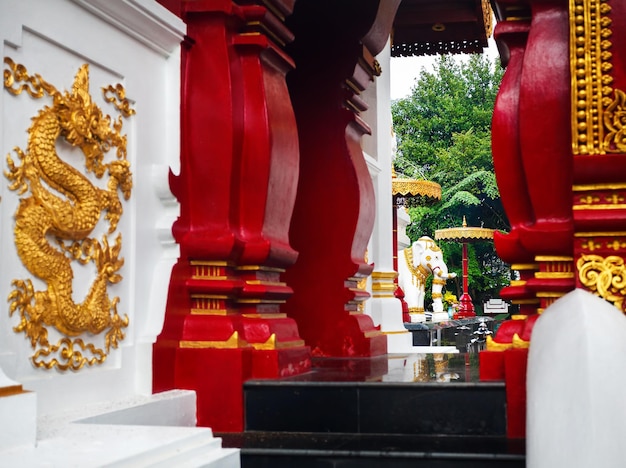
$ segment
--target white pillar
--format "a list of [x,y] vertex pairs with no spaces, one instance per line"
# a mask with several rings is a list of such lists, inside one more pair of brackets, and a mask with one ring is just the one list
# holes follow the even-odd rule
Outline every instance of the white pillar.
[[532,468],[556,467],[581,468],[591,467],[604,468],[625,466],[622,444],[626,435],[626,401],[623,396],[626,382],[626,317],[613,305],[586,291],[579,289],[569,293],[548,307],[537,321],[533,329],[527,373],[527,467]]
[[364,137],[364,149],[373,179],[376,195],[376,218],[371,243],[370,262],[374,262],[375,269],[371,276],[371,288],[372,298],[367,302],[366,311],[388,337],[388,349],[389,353],[402,352],[411,347],[412,339],[411,334],[403,327],[401,302],[394,296],[396,272],[393,266],[394,249],[393,244],[392,164],[392,150],[393,146],[390,86],[390,42],[377,57],[382,73],[364,95],[369,107],[364,117],[373,130],[373,135]]

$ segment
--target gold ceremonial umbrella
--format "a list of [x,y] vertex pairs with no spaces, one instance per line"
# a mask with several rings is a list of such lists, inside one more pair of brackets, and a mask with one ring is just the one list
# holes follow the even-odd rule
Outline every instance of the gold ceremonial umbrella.
[[[392,216],[393,234],[393,248],[396,253],[398,249],[397,240],[397,213],[396,209],[402,206],[407,207],[424,205],[429,201],[441,199],[441,186],[437,183],[431,181],[405,178],[399,178],[392,167],[392,184],[393,212]],[[394,253],[394,269],[398,272],[397,258]]]
[[470,296],[468,292],[468,270],[467,245],[468,243],[482,240],[493,239],[494,229],[474,227],[468,227],[465,216],[464,215],[462,227],[435,230],[435,240],[451,240],[463,243],[463,293],[460,299],[460,306],[457,314],[458,318],[471,317],[475,316],[474,307]]
[[[398,260],[397,255],[398,249],[397,226],[397,208],[402,206],[407,207],[411,207],[425,205],[429,202],[441,199],[441,186],[437,183],[425,180],[402,178],[397,177],[395,170],[392,169],[392,194],[393,202],[392,217],[393,253],[394,251],[393,262],[394,270],[398,272]],[[395,291],[395,296],[403,302],[403,321],[409,322],[408,308],[403,300],[404,294],[399,287]],[[397,277],[395,281],[397,285]]]
[[394,200],[396,206],[414,206],[419,199],[424,198],[428,198],[437,200],[441,200],[441,186],[437,183],[431,181],[414,179],[400,178],[396,176],[395,171],[393,171],[392,178],[392,193]]

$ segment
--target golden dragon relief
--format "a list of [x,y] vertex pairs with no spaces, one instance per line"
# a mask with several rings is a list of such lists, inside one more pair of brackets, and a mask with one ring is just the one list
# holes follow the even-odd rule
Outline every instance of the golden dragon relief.
[[[76,75],[71,91],[60,92],[38,74],[30,75],[25,67],[5,57],[4,86],[12,95],[19,95],[24,92],[37,99],[49,96],[53,104],[44,107],[32,118],[26,152],[17,147],[13,149],[19,159],[18,164],[8,154],[5,175],[10,181],[9,188],[21,197],[15,215],[14,241],[19,257],[28,271],[47,285],[45,290],[36,290],[31,279],[17,279],[12,281],[13,289],[8,297],[10,315],[18,313],[21,320],[14,330],[25,334],[35,351],[32,357],[33,364],[38,367],[76,370],[104,362],[111,348],[117,348],[129,323],[128,316],[118,314],[119,297],[109,297],[108,285],[121,282],[120,269],[125,261],[120,256],[122,241],[119,231],[111,243],[123,211],[119,193],[128,201],[132,187],[132,176],[126,154],[126,136],[121,134],[123,118],[133,114],[122,85],[110,86],[102,89],[105,101],[113,104],[120,114],[116,120],[103,113],[89,94],[89,69],[87,64],[81,66]],[[73,301],[74,274],[71,262],[85,265],[94,264],[96,274],[82,303]],[[85,159],[85,170],[81,171],[63,160],[55,150],[58,138],[81,149]],[[109,227],[99,241],[92,235],[102,216]],[[85,335],[94,336],[105,333],[102,347],[84,341]],[[49,342],[48,327],[53,327],[64,336],[55,343]],[[106,188],[97,187],[87,177],[88,173],[106,181]],[[109,162],[105,162],[105,156],[114,147],[116,156]]]

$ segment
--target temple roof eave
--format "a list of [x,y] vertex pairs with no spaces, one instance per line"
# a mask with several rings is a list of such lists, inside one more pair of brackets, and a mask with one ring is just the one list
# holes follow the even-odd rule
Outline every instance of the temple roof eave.
[[403,0],[398,9],[394,22],[393,37],[391,53],[392,57],[429,55],[445,53],[480,53],[487,45],[487,39],[491,36],[493,11],[488,0],[448,0],[444,2],[437,0]]

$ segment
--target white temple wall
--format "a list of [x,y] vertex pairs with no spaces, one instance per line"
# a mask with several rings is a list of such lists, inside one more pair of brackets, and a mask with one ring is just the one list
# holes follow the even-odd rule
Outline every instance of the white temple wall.
[[[108,285],[109,298],[119,297],[118,313],[130,319],[118,348],[111,349],[103,364],[85,365],[78,371],[36,368],[30,359],[36,353],[25,334],[13,331],[21,320],[17,311],[10,318],[7,298],[14,289],[11,281],[30,279],[36,291],[46,291],[46,283],[31,274],[17,253],[14,235],[15,215],[21,198],[28,197],[30,192],[20,195],[9,188],[10,181],[4,176],[0,177],[0,347],[0,367],[8,377],[37,392],[40,413],[53,413],[91,402],[151,393],[151,365],[152,345],[163,324],[170,270],[179,253],[171,234],[171,226],[178,214],[178,204],[169,190],[168,170],[179,171],[180,44],[186,31],[184,23],[155,2],[146,0],[115,2],[100,0],[3,0],[0,4],[0,33],[2,37],[2,55],[25,67],[31,76],[38,74],[60,92],[71,91],[75,76],[81,65],[89,64],[89,93],[102,112],[116,119],[119,114],[112,104],[105,102],[101,88],[121,83],[136,114],[124,119],[121,133],[127,136],[127,156],[132,174],[132,191],[129,201],[122,200],[123,214],[116,230],[107,236],[112,244],[119,232],[122,237],[120,283]],[[20,163],[15,147],[27,152],[30,122],[44,107],[53,105],[52,97],[33,98],[25,92],[15,96],[3,88],[0,94],[0,146],[4,173],[8,168],[5,155],[9,154],[16,164]],[[94,262],[84,266],[73,261],[73,300],[77,304],[84,300],[96,276]],[[55,149],[60,158],[85,174],[85,159],[80,149],[58,138]],[[94,334],[87,332],[73,336],[104,350],[104,333]],[[108,227],[103,215],[90,237],[101,240]],[[93,185],[105,191],[108,175],[98,179],[92,174],[87,177]],[[64,336],[48,324],[48,340],[54,345]],[[105,162],[115,159],[115,148],[105,155]],[[51,364],[52,356],[40,359]]]
[[[152,394],[152,346],[163,325],[171,269],[180,252],[170,230],[180,208],[169,188],[169,171],[180,172],[180,47],[187,25],[153,0],[1,0],[0,5],[0,30],[4,68],[4,84],[0,97],[0,149],[14,161],[14,169],[2,158],[3,172],[11,174],[0,178],[0,466],[171,466],[239,468],[239,449],[223,449],[209,428],[196,428],[196,393],[184,389]],[[115,125],[126,104],[137,112]],[[123,212],[117,226],[110,222],[120,206]],[[98,171],[98,154],[103,153],[103,172]],[[24,281],[25,288],[15,287],[14,280]],[[126,147],[126,157],[115,149]],[[82,66],[89,68],[88,81]],[[106,346],[117,341],[117,348]],[[103,92],[111,84],[113,91]]]

